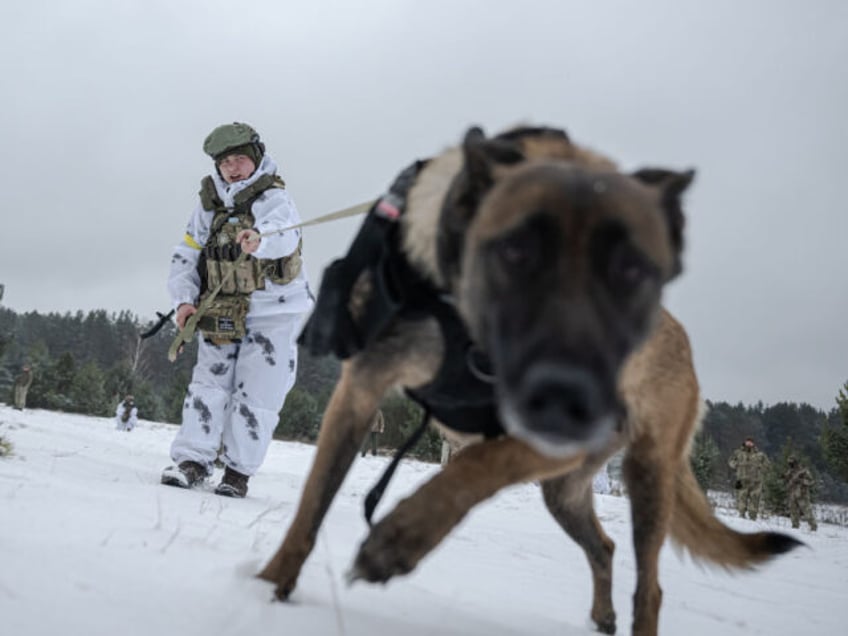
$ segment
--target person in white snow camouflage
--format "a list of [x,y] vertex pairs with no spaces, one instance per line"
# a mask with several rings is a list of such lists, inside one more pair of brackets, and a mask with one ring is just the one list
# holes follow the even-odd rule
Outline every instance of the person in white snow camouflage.
[[181,426],[170,448],[174,464],[163,471],[161,483],[186,488],[199,484],[212,474],[215,459],[221,460],[226,470],[215,492],[224,496],[245,497],[249,477],[256,473],[264,459],[286,397],[295,382],[297,363],[296,340],[303,316],[315,304],[301,259],[301,231],[289,228],[301,222],[299,214],[258,134],[247,124],[235,123],[216,127],[204,142],[204,152],[214,160],[215,172],[202,180],[198,203],[188,223],[184,240],[177,245],[172,259],[168,286],[179,329],[203,306],[196,326],[201,334],[196,365],[184,401]]
[[138,410],[136,406],[132,395],[127,395],[117,406],[115,415],[116,425],[116,430],[129,432],[133,430],[137,424]]

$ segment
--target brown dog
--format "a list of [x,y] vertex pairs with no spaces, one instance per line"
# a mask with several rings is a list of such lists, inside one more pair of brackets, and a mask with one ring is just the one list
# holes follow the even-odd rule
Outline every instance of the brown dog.
[[[349,355],[322,422],[317,451],[295,518],[280,549],[259,576],[274,583],[280,600],[289,597],[325,514],[368,431],[368,425],[384,394],[395,386],[418,389],[439,384],[438,378],[451,371],[459,332],[468,335],[473,349],[484,353],[492,374],[492,409],[437,400],[432,412],[444,422],[452,417],[461,424],[476,417],[488,439],[463,449],[443,470],[374,526],[361,547],[349,576],[379,582],[410,571],[478,503],[517,481],[541,480],[545,504],[561,526],[585,550],[594,578],[593,619],[603,633],[616,631],[611,592],[613,542],[604,533],[592,507],[591,476],[616,451],[626,446],[624,476],[631,503],[638,574],[632,634],[656,635],[661,592],[658,582],[658,554],[667,534],[697,556],[725,567],[746,568],[797,546],[795,539],[775,533],[739,534],[717,521],[689,466],[689,444],[699,422],[700,398],[686,333],[660,305],[662,286],[680,272],[683,220],[680,199],[694,174],[652,169],[624,175],[607,160],[574,145],[562,131],[525,128],[488,139],[477,128],[468,132],[462,147],[448,150],[416,171],[393,240],[402,264],[455,308],[463,330],[441,316],[450,310],[396,311],[376,333],[356,338],[353,347],[335,346],[341,324],[361,330],[378,289],[392,286],[378,268],[356,267],[346,276],[354,293],[332,320],[312,323],[304,335],[311,349]],[[321,302],[346,287],[323,285],[316,314],[322,311]],[[362,228],[377,219],[379,204]],[[357,260],[353,247],[346,261]]]

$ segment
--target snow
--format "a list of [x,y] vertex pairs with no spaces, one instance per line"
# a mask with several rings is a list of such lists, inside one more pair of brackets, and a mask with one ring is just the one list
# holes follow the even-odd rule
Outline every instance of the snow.
[[[0,405],[0,433],[14,444],[14,455],[0,459],[0,633],[18,636],[151,636],[253,636],[271,634],[371,636],[377,634],[482,636],[590,634],[591,578],[582,551],[565,536],[545,510],[536,484],[516,486],[477,508],[413,573],[384,585],[344,584],[344,575],[367,529],[362,514],[362,499],[389,460],[381,456],[358,459],[332,507],[290,603],[272,602],[272,587],[254,576],[276,549],[293,514],[315,447],[275,441],[245,500],[226,499],[212,494],[220,472],[203,489],[188,491],[158,484],[160,472],[167,464],[174,426],[142,420],[133,432],[115,431],[114,420],[35,410],[21,412]],[[660,634],[696,636],[844,634],[848,623],[848,528],[822,523],[818,532],[788,530],[809,545],[750,573],[732,574],[699,566],[665,546],[659,563],[664,596],[660,620]],[[627,499],[598,494],[597,507],[601,521],[617,545],[614,563],[614,597],[620,634],[629,633],[634,574]],[[377,512],[378,517],[439,469],[434,465],[404,460]],[[786,529],[786,519],[751,522],[720,513],[728,524],[741,529]]]

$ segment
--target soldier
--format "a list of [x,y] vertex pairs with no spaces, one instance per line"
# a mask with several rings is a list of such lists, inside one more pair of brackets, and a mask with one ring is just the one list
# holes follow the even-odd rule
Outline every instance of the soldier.
[[440,463],[443,468],[450,461],[455,454],[465,446],[468,440],[463,439],[445,430],[440,430],[441,444],[441,450]]
[[129,432],[136,426],[138,411],[134,401],[134,397],[128,394],[123,401],[119,403],[116,409],[116,430]]
[[376,456],[378,443],[377,442],[377,437],[384,432],[385,423],[382,411],[378,409],[372,421],[369,434],[364,443],[361,450],[361,456],[364,457],[367,452],[367,448],[370,442],[372,454]]
[[14,384],[14,408],[18,410],[24,410],[26,403],[26,399],[28,390],[33,380],[32,371],[30,366],[25,364],[22,369]]
[[447,439],[446,439],[442,433],[440,436],[441,441],[440,456],[440,464],[443,468],[449,461],[451,456],[451,447]]
[[733,452],[728,464],[736,473],[735,487],[737,502],[737,509],[741,517],[745,516],[746,510],[750,519],[756,520],[758,513],[764,478],[769,466],[769,462],[765,454],[756,447],[753,438],[749,436],[740,448]]
[[202,149],[213,161],[213,171],[202,180],[198,201],[188,223],[183,240],[174,248],[168,285],[178,327],[182,330],[193,313],[201,334],[196,361],[183,405],[182,423],[170,449],[174,465],[163,470],[161,483],[186,489],[200,484],[212,473],[218,455],[226,468],[215,494],[240,498],[247,495],[249,478],[256,473],[264,459],[286,397],[295,382],[298,351],[296,341],[303,315],[314,306],[301,256],[302,249],[299,212],[256,130],[242,122],[219,126],[207,136]]
[[812,511],[810,491],[813,481],[812,475],[808,469],[799,463],[796,457],[790,456],[788,460],[788,467],[784,474],[786,485],[789,512],[793,528],[800,528],[800,515],[806,520],[811,531],[817,531],[817,524]]
[[593,478],[593,487],[592,485],[593,492],[600,494],[610,494],[612,490],[608,470],[608,463],[605,463],[598,471]]

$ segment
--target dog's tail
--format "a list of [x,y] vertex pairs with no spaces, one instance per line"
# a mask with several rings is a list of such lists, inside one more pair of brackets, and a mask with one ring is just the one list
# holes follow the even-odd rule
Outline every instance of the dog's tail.
[[788,535],[774,532],[743,533],[735,531],[722,523],[714,514],[710,504],[695,477],[687,458],[677,476],[674,509],[670,529],[671,540],[689,551],[694,559],[707,561],[724,568],[747,569],[804,544]]

